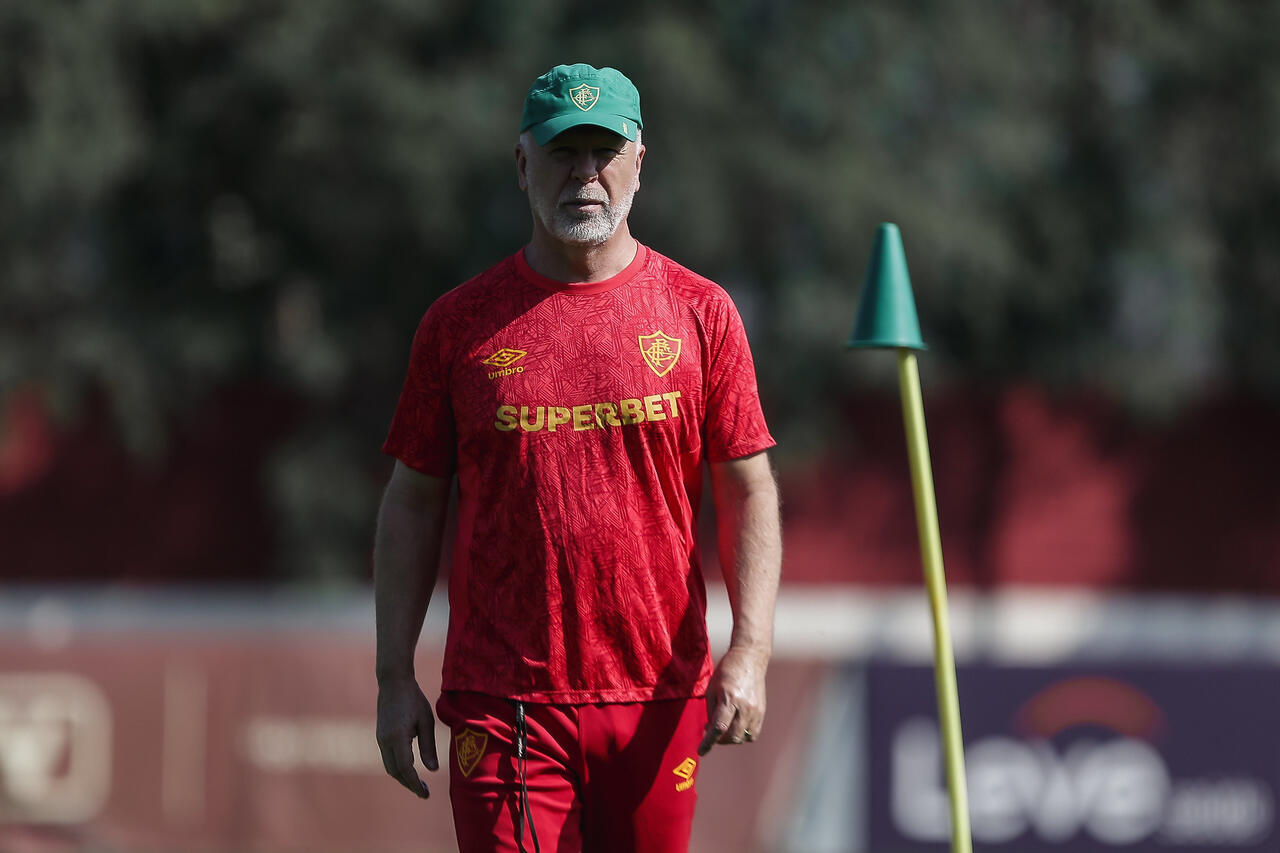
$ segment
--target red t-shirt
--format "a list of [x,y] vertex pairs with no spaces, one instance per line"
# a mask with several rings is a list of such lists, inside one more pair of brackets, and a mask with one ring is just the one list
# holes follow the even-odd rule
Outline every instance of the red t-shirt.
[[527,700],[568,703],[627,702],[703,695],[712,668],[705,621],[705,592],[694,535],[704,459],[717,462],[745,456],[774,445],[761,412],[752,359],[739,315],[722,288],[641,245],[628,268],[607,281],[567,286],[538,275],[519,252],[435,301],[415,334],[408,373],[384,450],[425,475],[459,477],[459,522],[449,583],[450,618],[441,686]]

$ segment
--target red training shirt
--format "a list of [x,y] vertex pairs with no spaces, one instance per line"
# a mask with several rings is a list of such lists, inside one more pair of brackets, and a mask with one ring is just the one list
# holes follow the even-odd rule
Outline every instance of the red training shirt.
[[627,702],[703,695],[712,668],[704,615],[706,597],[694,536],[704,459],[719,462],[752,454],[774,445],[762,415],[751,354],[739,315],[727,294],[717,285],[640,244],[631,265],[606,282],[566,285],[534,273],[520,252],[439,298],[426,312],[413,341],[409,368],[384,450],[419,472],[439,477],[459,476],[459,525],[449,583],[450,616],[442,684],[445,690],[471,690],[521,700],[568,703]]

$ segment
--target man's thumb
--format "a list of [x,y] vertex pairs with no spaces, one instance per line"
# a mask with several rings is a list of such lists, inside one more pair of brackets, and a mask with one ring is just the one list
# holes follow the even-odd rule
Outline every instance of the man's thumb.
[[433,772],[437,771],[439,767],[435,738],[435,733],[433,728],[428,728],[419,735],[419,749],[422,756],[423,762],[427,769]]

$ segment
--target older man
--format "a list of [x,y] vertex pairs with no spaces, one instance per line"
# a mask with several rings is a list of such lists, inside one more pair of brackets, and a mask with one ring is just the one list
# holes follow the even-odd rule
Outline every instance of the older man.
[[[449,583],[450,617],[438,714],[451,730],[450,793],[460,850],[673,851],[688,849],[699,760],[717,743],[738,744],[761,736],[781,552],[776,485],[765,451],[774,444],[761,413],[752,358],[738,313],[723,289],[636,241],[627,223],[645,152],[638,91],[614,68],[556,66],[533,82],[525,102],[514,165],[532,212],[532,238],[524,248],[438,299],[426,312],[413,341],[407,375],[384,449],[397,460],[380,509],[374,559],[377,622],[378,738],[387,772],[422,798],[429,792],[413,766],[413,739],[429,771],[438,767],[431,706],[416,682],[412,657],[436,578],[451,481],[458,482],[458,526]],[[730,647],[713,668],[705,622],[705,590],[694,536],[705,462],[709,466],[722,566],[734,618]]]

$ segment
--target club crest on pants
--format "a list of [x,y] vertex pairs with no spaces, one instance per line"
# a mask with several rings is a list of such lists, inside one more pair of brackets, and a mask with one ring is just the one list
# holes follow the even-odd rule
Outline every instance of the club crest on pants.
[[459,769],[464,777],[469,777],[474,770],[478,762],[485,752],[488,737],[486,733],[476,731],[469,729],[463,729],[454,736],[454,750]]

